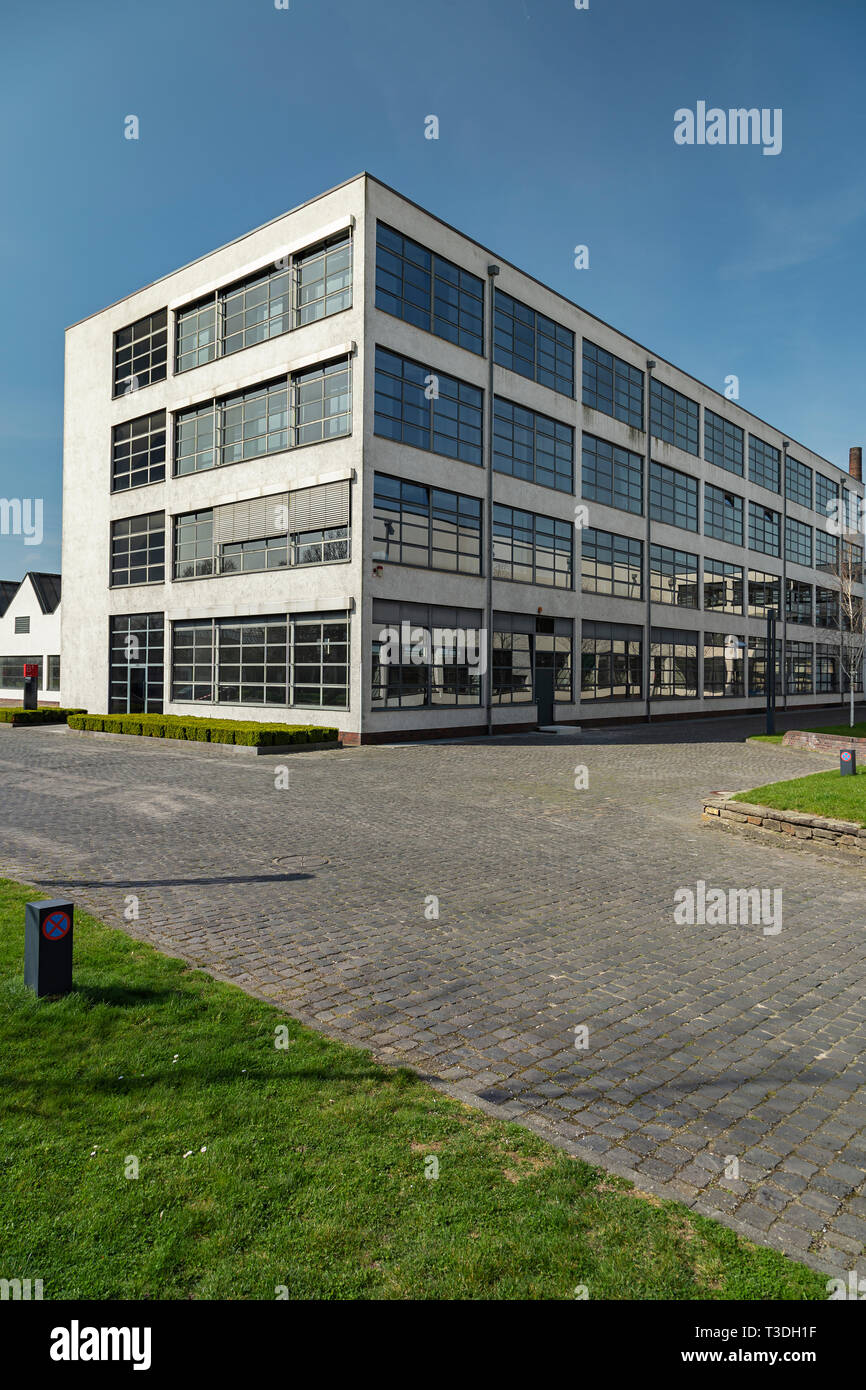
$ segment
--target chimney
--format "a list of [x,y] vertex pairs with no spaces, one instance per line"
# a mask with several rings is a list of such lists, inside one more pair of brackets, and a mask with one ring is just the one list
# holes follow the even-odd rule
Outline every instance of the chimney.
[[862,447],[856,446],[849,449],[849,473],[852,479],[862,483]]

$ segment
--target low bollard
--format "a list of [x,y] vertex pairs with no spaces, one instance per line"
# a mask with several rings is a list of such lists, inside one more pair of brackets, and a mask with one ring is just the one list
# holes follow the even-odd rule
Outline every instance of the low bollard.
[[844,750],[840,752],[840,771],[841,775],[856,775],[856,750]]
[[39,996],[60,996],[72,991],[73,920],[74,904],[66,900],[29,902],[25,906],[25,984]]

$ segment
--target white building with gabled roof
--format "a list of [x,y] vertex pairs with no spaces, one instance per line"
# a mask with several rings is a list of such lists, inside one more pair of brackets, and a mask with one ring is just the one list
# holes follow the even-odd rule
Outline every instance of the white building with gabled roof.
[[38,666],[38,695],[39,705],[60,705],[61,599],[61,575],[42,572],[28,572],[21,581],[0,581],[0,703],[8,705],[22,703],[25,663]]

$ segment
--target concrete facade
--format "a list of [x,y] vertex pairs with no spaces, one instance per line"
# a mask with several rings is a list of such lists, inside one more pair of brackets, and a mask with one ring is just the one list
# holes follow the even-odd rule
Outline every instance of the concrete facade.
[[60,576],[28,572],[18,585],[2,584],[7,598],[0,605],[0,703],[21,704],[23,692],[23,666],[26,661],[35,661],[39,666],[38,701],[40,705],[60,705],[60,666],[61,636]]
[[[641,515],[587,499],[589,527],[643,543],[643,598],[581,592],[581,534],[574,521],[581,502],[581,438],[591,435],[646,460],[649,410],[648,351],[365,173],[75,325],[67,332],[64,468],[64,700],[98,713],[109,707],[109,623],[126,615],[163,614],[165,654],[163,709],[172,712],[338,725],[350,739],[391,738],[414,732],[482,731],[487,725],[488,676],[474,683],[475,701],[418,705],[374,706],[372,647],[382,627],[373,603],[391,601],[469,610],[487,622],[488,477],[491,455],[489,398],[491,333],[490,266],[498,265],[495,288],[574,334],[573,397],[496,362],[492,367],[493,395],[574,430],[574,490],[566,492],[496,470],[493,475],[493,503],[550,518],[574,529],[572,589],[503,579],[495,550],[491,610],[530,621],[572,623],[572,691],[561,684],[553,709],[557,723],[645,718],[646,698],[581,698],[582,673],[595,658],[581,653],[582,622],[645,629],[648,615],[647,478]],[[650,544],[697,556],[698,607],[653,603],[651,626],[695,635],[695,695],[652,699],[652,717],[754,710],[764,701],[744,680],[742,694],[704,697],[702,633],[725,631],[746,640],[765,634],[764,617],[748,616],[748,570],[801,580],[813,588],[831,581],[813,566],[784,561],[785,516],[818,530],[824,517],[791,499],[749,480],[749,434],[781,451],[789,437],[658,357],[651,375],[699,407],[698,455],[654,435],[650,458],[698,482],[698,530],[652,519]],[[186,621],[347,614],[349,637],[348,707],[273,704],[174,698],[170,667],[176,626]],[[352,529],[348,558],[335,562],[187,579],[172,578],[172,519],[230,503],[349,479]],[[351,433],[174,477],[177,413],[341,357],[351,362]],[[178,311],[280,265],[285,257],[316,246],[351,229],[353,270],[351,307],[184,371],[175,370]],[[374,481],[376,472],[479,500],[484,526],[481,575],[383,562],[374,542]],[[375,413],[377,346],[424,366],[433,379],[445,374],[483,392],[483,467],[377,433]],[[376,306],[378,221],[483,282],[485,351],[481,355]],[[581,345],[584,339],[644,374],[643,430],[583,403]],[[168,364],[165,379],[112,396],[114,335],[146,316],[168,310]],[[129,420],[166,411],[166,479],[112,492],[112,430]],[[165,580],[120,586],[111,584],[111,523],[161,511],[165,514]],[[703,610],[704,559],[741,566],[745,598],[742,616]],[[707,483],[741,498],[743,506],[744,546],[704,536],[704,494]],[[704,421],[707,408],[744,431],[743,477],[704,459]],[[787,639],[812,646],[811,689],[786,695],[788,706],[839,703],[840,693],[815,691],[815,643],[838,643],[838,634],[808,624],[788,624]],[[747,548],[750,501],[781,515],[781,555],[774,558]],[[495,692],[490,718],[494,728],[532,727],[546,718],[536,698],[507,704]],[[788,456],[862,498],[862,482],[793,440]],[[535,636],[532,661],[537,666],[541,642]]]

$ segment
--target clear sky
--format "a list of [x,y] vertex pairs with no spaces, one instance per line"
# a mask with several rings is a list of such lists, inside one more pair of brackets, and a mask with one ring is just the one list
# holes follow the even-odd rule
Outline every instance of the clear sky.
[[[0,534],[0,579],[18,578],[28,569],[59,570],[64,329],[67,325],[365,169],[718,390],[730,373],[740,377],[740,404],[844,467],[849,445],[866,442],[864,351],[866,240],[866,2],[859,0],[591,0],[583,11],[570,0],[289,0],[289,9],[258,0],[0,0],[0,246],[3,310],[0,337],[0,497],[44,498],[44,544]],[[768,157],[756,146],[676,145],[673,113],[701,101],[712,107],[782,108],[782,153]],[[126,116],[139,116],[140,139],[124,139]],[[439,116],[439,140],[424,139],[426,116]],[[573,266],[577,244],[589,246],[589,269]]]

